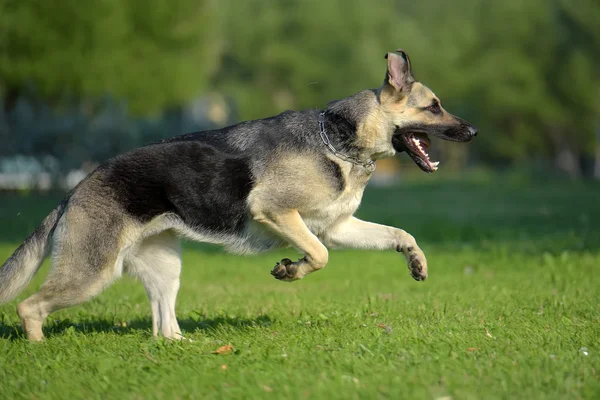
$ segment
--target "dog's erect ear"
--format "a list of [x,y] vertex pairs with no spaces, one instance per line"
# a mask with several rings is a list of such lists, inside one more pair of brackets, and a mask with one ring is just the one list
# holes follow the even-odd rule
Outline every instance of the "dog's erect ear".
[[398,48],[395,52],[388,52],[385,56],[388,64],[386,78],[383,85],[389,85],[399,92],[406,93],[410,92],[411,87],[414,80],[412,73],[410,60],[406,52]]

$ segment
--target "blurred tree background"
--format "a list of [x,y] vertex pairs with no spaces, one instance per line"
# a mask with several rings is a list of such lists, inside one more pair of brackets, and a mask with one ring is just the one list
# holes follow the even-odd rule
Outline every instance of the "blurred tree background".
[[16,156],[37,160],[37,170],[61,173],[91,165],[130,148],[188,131],[207,129],[243,120],[266,117],[288,109],[321,108],[331,101],[380,84],[385,74],[384,53],[402,46],[411,56],[416,77],[437,92],[447,109],[479,126],[481,134],[470,147],[435,143],[445,165],[459,170],[469,163],[496,168],[516,168],[567,174],[572,178],[600,176],[600,3],[596,0],[507,0],[500,2],[481,0],[426,0],[419,2],[400,0],[296,0],[90,0],[86,1],[0,0],[0,154],[7,170]]

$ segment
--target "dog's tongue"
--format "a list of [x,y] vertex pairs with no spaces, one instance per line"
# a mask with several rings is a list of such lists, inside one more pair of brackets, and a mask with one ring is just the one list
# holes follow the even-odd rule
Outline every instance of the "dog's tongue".
[[423,148],[426,149],[430,147],[431,142],[429,138],[426,134],[422,133],[416,133],[412,135],[412,136],[419,140]]

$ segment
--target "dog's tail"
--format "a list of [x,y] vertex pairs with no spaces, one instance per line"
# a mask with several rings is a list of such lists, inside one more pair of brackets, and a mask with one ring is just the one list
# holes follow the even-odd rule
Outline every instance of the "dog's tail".
[[4,264],[0,269],[0,304],[9,301],[21,292],[35,274],[50,251],[50,241],[55,228],[66,207],[67,199],[66,199],[48,215],[37,229],[24,241]]

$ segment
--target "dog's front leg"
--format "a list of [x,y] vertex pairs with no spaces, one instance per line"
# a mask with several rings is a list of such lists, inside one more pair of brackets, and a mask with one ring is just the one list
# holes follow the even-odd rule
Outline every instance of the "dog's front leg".
[[331,227],[323,237],[324,243],[330,247],[364,249],[387,250],[395,250],[403,253],[407,261],[410,272],[413,278],[418,281],[425,280],[427,276],[427,261],[423,253],[417,244],[413,236],[400,229],[364,221],[354,217],[350,217]]
[[328,263],[328,250],[308,228],[305,224],[297,210],[287,210],[275,212],[260,211],[255,210],[253,214],[254,220],[263,224],[305,255],[304,257],[294,262],[286,258],[277,263],[270,273],[277,279],[285,281],[292,281],[303,278],[306,275],[322,268]]

